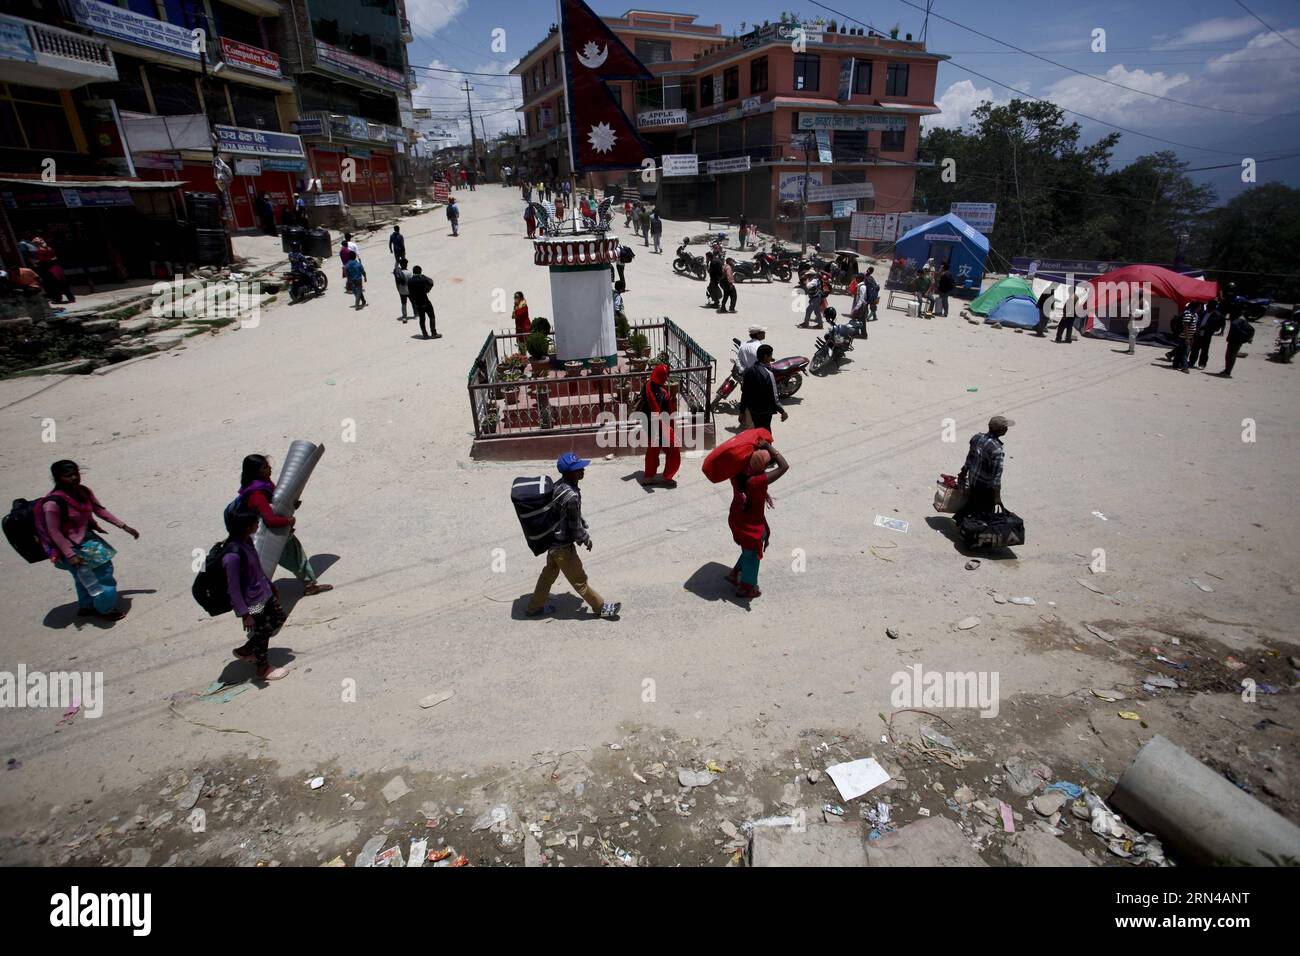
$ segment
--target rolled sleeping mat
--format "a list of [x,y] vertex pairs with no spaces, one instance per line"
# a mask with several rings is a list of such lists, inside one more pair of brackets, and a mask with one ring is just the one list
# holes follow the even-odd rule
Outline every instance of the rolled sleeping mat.
[[1163,737],[1157,734],[1143,747],[1121,777],[1109,802],[1115,809],[1160,838],[1163,844],[1181,854],[1189,862],[1201,865],[1238,865],[1263,866],[1278,865],[1286,856],[1300,861],[1300,829]]
[[[300,498],[314,469],[324,452],[324,446],[303,440],[294,440],[285,456],[271,503],[272,511],[278,516],[289,517],[294,514],[295,504]],[[262,524],[254,536],[254,544],[264,572],[268,578],[272,577],[288,538],[292,532],[291,528],[271,529]]]

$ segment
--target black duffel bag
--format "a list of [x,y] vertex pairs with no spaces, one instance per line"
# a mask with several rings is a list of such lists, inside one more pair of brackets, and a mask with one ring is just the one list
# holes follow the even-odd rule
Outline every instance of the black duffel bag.
[[966,548],[971,549],[986,547],[1011,547],[1025,544],[1025,533],[1023,520],[1017,515],[999,506],[995,511],[981,514],[969,514],[963,517],[959,524],[958,528]]

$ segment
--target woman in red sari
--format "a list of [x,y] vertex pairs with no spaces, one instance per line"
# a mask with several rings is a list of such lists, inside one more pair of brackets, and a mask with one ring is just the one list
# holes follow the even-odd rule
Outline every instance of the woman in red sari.
[[[676,487],[675,475],[680,468],[681,458],[680,446],[671,423],[671,417],[676,411],[676,403],[666,387],[670,368],[665,364],[659,364],[653,369],[649,380],[645,386],[645,409],[648,416],[647,448],[641,484],[658,483],[671,488]],[[661,479],[657,473],[662,450],[666,454],[665,469]]]
[[[726,580],[737,587],[736,596],[745,599],[758,598],[762,593],[757,586],[759,565],[771,532],[764,514],[766,507],[772,503],[767,491],[768,487],[788,471],[788,464],[781,454],[768,442],[760,439],[751,457],[746,471],[732,479],[733,497],[729,515],[729,524],[735,541],[742,549],[741,557]],[[769,472],[768,467],[774,460],[776,467]]]
[[528,306],[523,291],[515,291],[514,296],[514,305],[512,315],[516,333],[519,337],[517,339],[518,351],[522,354],[525,350],[526,339],[531,330],[531,322]]

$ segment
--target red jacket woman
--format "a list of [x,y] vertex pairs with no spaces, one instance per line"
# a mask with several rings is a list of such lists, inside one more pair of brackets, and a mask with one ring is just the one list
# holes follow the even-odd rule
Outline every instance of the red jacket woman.
[[[732,479],[733,497],[728,521],[734,540],[742,549],[740,558],[726,580],[737,587],[736,596],[749,600],[761,596],[757,583],[759,564],[771,532],[765,516],[765,509],[771,502],[767,488],[782,476],[789,467],[782,455],[767,441],[760,439],[745,472]],[[777,466],[771,473],[766,469],[773,460]]]
[[[644,402],[648,418],[647,448],[641,484],[660,483],[668,487],[676,487],[674,477],[680,467],[681,459],[680,447],[671,422],[671,417],[676,411],[676,402],[666,388],[670,368],[664,364],[659,364],[653,369],[650,379],[645,385]],[[665,469],[662,478],[657,477],[661,451],[666,451]]]

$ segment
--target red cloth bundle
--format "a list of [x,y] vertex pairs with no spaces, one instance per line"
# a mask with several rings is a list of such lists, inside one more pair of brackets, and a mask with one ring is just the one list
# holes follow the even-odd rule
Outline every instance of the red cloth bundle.
[[762,428],[754,428],[740,433],[714,448],[706,457],[702,464],[702,472],[712,483],[720,483],[729,480],[747,469],[750,457],[755,450],[758,440],[772,441],[773,436],[769,430]]

